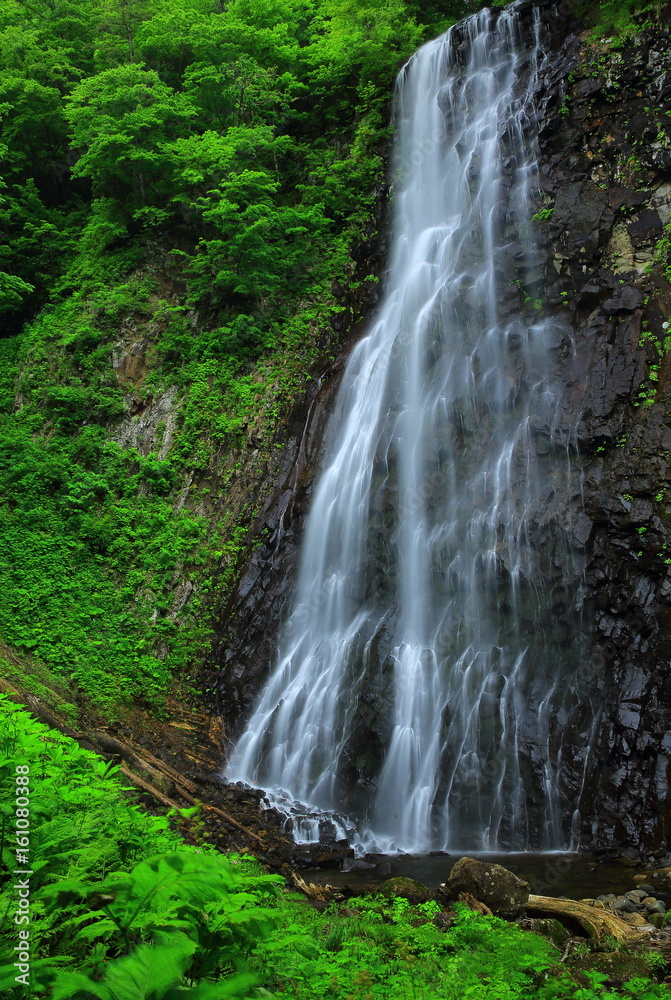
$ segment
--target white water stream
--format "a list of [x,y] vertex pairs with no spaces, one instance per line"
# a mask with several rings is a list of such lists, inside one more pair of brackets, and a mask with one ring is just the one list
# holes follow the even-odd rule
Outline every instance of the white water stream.
[[542,58],[539,23],[522,33],[518,13],[483,11],[416,53],[399,76],[397,159],[393,250],[386,292],[376,321],[349,359],[337,405],[333,446],[314,493],[290,616],[281,639],[278,659],[232,756],[227,776],[270,790],[274,800],[294,815],[293,837],[318,840],[321,811],[345,815],[335,834],[352,824],[363,847],[385,851],[506,847],[565,848],[572,808],[561,800],[562,743],[552,727],[565,710],[567,651],[552,631],[552,605],[562,581],[546,525],[562,518],[559,498],[569,487],[569,448],[558,436],[559,397],[551,381],[551,350],[557,346],[557,324],[543,318],[535,283],[538,264],[530,206],[536,174],[532,93]]

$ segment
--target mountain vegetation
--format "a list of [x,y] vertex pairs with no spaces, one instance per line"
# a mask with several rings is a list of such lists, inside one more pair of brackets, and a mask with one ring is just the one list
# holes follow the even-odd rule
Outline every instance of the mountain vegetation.
[[[371,209],[384,180],[389,137],[389,96],[395,72],[427,32],[439,30],[467,10],[459,0],[441,4],[339,0],[235,0],[227,5],[211,0],[7,0],[0,11],[0,246],[1,498],[0,630],[13,649],[34,654],[101,706],[140,699],[155,706],[208,640],[204,608],[215,579],[220,593],[246,532],[246,520],[222,517],[216,528],[198,513],[198,488],[185,492],[221,456],[234,456],[259,410],[269,431],[300,389],[311,361],[333,336],[331,322],[341,309],[332,288],[353,278],[352,247],[371,226]],[[150,335],[148,368],[134,388],[136,408],[171,387],[177,394],[174,432],[167,448],[144,453],[119,441],[118,426],[129,420],[128,388],[114,370],[125,326]],[[192,588],[189,602],[174,603],[176,580]]]
[[[352,252],[378,225],[374,210],[386,180],[390,133],[390,96],[394,75],[416,45],[482,4],[461,0],[263,0],[85,0],[6,0],[0,11],[0,452],[0,634],[11,649],[35,656],[86,697],[107,708],[139,700],[156,707],[207,647],[211,593],[224,594],[255,508],[226,509],[225,489],[253,424],[267,441],[304,386],[313,360],[335,344],[334,323],[344,307],[336,292],[372,275],[356,275]],[[171,390],[174,410],[160,421],[148,452],[128,443],[128,431],[148,402]],[[130,385],[119,373],[117,360],[128,346],[127,332],[148,343],[142,374]],[[214,519],[202,502],[213,467],[222,467],[223,508]],[[623,32],[635,3],[602,3],[605,26],[614,19]]]

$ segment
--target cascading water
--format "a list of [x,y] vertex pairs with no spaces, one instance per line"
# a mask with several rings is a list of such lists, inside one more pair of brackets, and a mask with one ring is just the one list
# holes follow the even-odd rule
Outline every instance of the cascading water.
[[[566,340],[565,331],[543,316],[530,204],[536,169],[531,95],[541,58],[539,19],[523,44],[520,15],[514,9],[499,13],[485,10],[416,52],[399,77],[397,167],[393,250],[387,290],[376,323],[351,354],[337,404],[333,447],[316,489],[307,525],[292,610],[281,639],[279,658],[231,759],[227,777],[264,787],[293,815],[295,839],[317,839],[321,811],[349,816],[364,846],[381,850],[552,848],[566,847],[574,805],[563,800],[562,766],[586,751],[565,745],[561,724],[579,709],[572,676],[578,656],[565,626],[558,629],[553,610],[566,601],[566,580],[580,580],[579,555],[570,550],[564,525],[571,475],[568,434],[552,379],[553,354]],[[584,718],[572,729],[584,735],[592,722]]]

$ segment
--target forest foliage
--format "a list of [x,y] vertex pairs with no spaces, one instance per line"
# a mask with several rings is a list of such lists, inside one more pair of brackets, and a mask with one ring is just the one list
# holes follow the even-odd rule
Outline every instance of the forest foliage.
[[[424,4],[392,0],[112,0],[7,0],[0,6],[0,358],[0,634],[14,649],[35,655],[107,709],[124,700],[160,704],[174,674],[182,675],[207,640],[205,607],[215,580],[220,591],[244,539],[245,525],[223,517],[216,529],[194,511],[199,499],[192,486],[186,505],[184,486],[208,470],[217,454],[232,455],[264,402],[271,422],[300,386],[330,318],[340,310],[331,285],[352,280],[351,247],[371,231],[371,208],[383,181],[390,132],[389,107],[393,76],[427,31],[421,20],[443,25],[467,12],[463,0]],[[160,457],[115,441],[115,427],[130,422],[128,392],[145,401],[170,387],[177,392],[176,426],[170,449]],[[112,364],[126,325],[152,333],[148,371],[130,390],[116,375]],[[192,587],[185,607],[182,587]]]

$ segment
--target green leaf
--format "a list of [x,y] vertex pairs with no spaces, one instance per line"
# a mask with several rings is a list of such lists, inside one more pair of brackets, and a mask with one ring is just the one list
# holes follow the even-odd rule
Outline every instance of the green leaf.
[[178,942],[171,946],[161,947],[141,945],[128,956],[111,964],[105,978],[105,985],[114,1000],[161,1000],[170,987],[177,985],[190,962],[191,952],[184,946],[180,947]]
[[104,919],[90,925],[84,927],[79,930],[76,936],[78,940],[91,940],[97,938],[108,940],[113,934],[118,933],[118,927],[112,920]]
[[200,983],[197,987],[187,991],[171,990],[165,994],[163,1000],[223,1000],[223,998],[248,996],[250,991],[258,980],[255,976],[248,974],[240,974],[229,979],[215,983],[207,982]]
[[80,972],[58,972],[53,991],[53,1000],[76,1000],[77,994],[87,992],[103,1000],[110,1000],[110,993],[103,984],[94,982],[88,977]]

